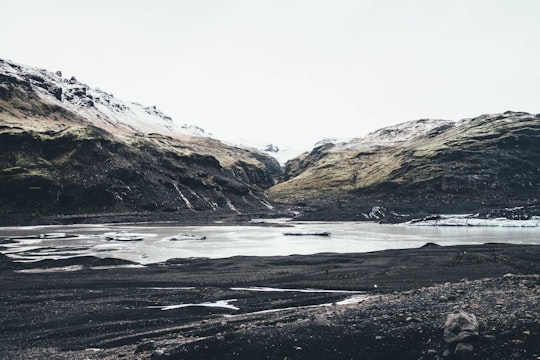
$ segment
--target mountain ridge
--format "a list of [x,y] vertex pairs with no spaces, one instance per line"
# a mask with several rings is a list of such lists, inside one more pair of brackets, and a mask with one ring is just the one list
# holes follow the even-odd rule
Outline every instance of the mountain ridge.
[[27,90],[31,88],[36,96],[45,101],[52,107],[62,107],[66,110],[80,115],[85,121],[114,133],[123,133],[132,134],[137,132],[148,133],[154,132],[172,136],[184,135],[197,136],[209,136],[204,130],[196,126],[178,123],[155,106],[144,106],[136,102],[124,101],[116,98],[111,94],[97,88],[93,88],[79,81],[73,76],[69,79],[63,77],[61,71],[53,72],[47,70],[19,64],[6,60],[0,59],[0,72],[4,86],[0,90],[0,99],[5,100],[10,93],[8,84],[24,85]]
[[[298,213],[303,220],[375,220],[396,222],[433,214],[474,212],[486,217],[502,215],[521,219],[540,214],[540,204],[537,190],[540,180],[540,115],[510,111],[499,114],[486,114],[458,121],[427,119],[409,121],[386,127],[347,141],[324,139],[311,150],[281,165],[274,157],[256,149],[222,142],[195,125],[181,125],[155,107],[116,99],[110,94],[57,73],[0,60],[0,214],[5,223],[87,221],[97,218],[161,219],[233,217],[270,216]],[[277,146],[267,146],[271,152],[281,151]]]
[[276,210],[263,191],[274,183],[281,170],[277,160],[261,152],[228,145],[210,137],[200,128],[179,124],[156,108],[116,99],[112,95],[78,82],[75,78],[65,79],[59,74],[2,60],[0,64],[0,211],[4,223],[48,222],[53,221],[79,221],[81,216],[113,219],[128,218],[178,219],[182,218],[228,216],[238,217],[253,213],[272,215]]
[[[540,170],[536,164],[540,162],[540,115],[509,111],[501,114],[487,114],[453,123],[434,122],[417,136],[408,136],[390,131],[397,126],[382,129],[366,137],[354,140],[345,144],[326,144],[316,148],[310,153],[287,163],[282,181],[269,189],[267,193],[274,201],[298,206],[306,218],[313,219],[332,218],[339,212],[342,219],[356,220],[390,218],[395,218],[394,214],[413,214],[420,216],[432,213],[473,212],[497,213],[497,209],[525,206],[531,214],[538,214],[538,195],[534,188],[540,185]],[[386,208],[386,215],[370,216],[373,208]],[[391,134],[387,142],[372,142],[382,134]],[[422,120],[397,125],[413,127]]]

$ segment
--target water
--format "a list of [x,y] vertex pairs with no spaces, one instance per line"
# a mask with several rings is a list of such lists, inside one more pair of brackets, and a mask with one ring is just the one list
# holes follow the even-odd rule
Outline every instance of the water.
[[[430,241],[440,245],[479,244],[490,242],[521,244],[540,244],[540,228],[470,227],[417,227],[401,225],[384,225],[372,223],[328,222],[285,223],[288,227],[257,224],[242,226],[217,225],[213,226],[176,226],[169,224],[125,224],[15,227],[0,228],[0,238],[17,237],[14,241],[4,240],[0,242],[0,251],[18,261],[35,261],[45,259],[59,259],[76,256],[91,255],[102,257],[114,257],[133,261],[144,264],[164,261],[171,258],[188,258],[193,257],[224,258],[238,255],[259,256],[302,254],[311,254],[324,252],[345,253],[378,251],[376,250],[419,247]],[[106,240],[103,234],[122,230],[144,235],[144,240],[131,242]],[[172,241],[164,239],[179,233],[207,236],[205,240],[192,240]],[[330,231],[332,236],[284,236],[283,232],[323,232]],[[31,238],[42,234],[59,232],[76,236],[71,238],[57,238],[47,239]]]

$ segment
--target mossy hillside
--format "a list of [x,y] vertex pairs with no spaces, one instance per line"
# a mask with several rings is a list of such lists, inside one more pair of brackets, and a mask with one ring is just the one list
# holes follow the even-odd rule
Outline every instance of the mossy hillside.
[[[274,165],[274,170],[279,172],[279,165],[270,158],[263,156],[254,156],[252,152],[239,148],[232,148],[216,140],[208,138],[192,139],[185,141],[157,134],[153,134],[149,136],[137,135],[132,136],[120,135],[114,136],[104,130],[90,126],[81,126],[67,127],[60,131],[48,131],[42,132],[15,126],[0,127],[0,136],[2,140],[0,148],[6,154],[10,152],[14,153],[10,161],[4,158],[5,166],[14,166],[39,168],[65,164],[76,155],[76,152],[86,148],[85,143],[95,143],[97,147],[107,146],[129,152],[133,156],[139,156],[145,152],[162,153],[189,162],[196,161],[202,161],[206,158],[208,162],[225,169],[248,167],[265,170],[267,163]],[[47,159],[33,156],[41,151]]]
[[[267,164],[274,164],[270,159],[265,164],[265,157],[251,159],[248,150],[237,154],[235,162],[228,163],[215,157],[224,154],[232,158],[236,150],[218,142],[213,143],[214,147],[198,152],[210,140],[186,141],[158,135],[150,136],[116,136],[93,126],[65,128],[59,131],[43,131],[5,126],[0,129],[0,182],[2,186],[0,197],[3,201],[2,213],[27,212],[40,212],[44,214],[64,213],[73,214],[85,212],[162,211],[171,212],[216,210],[235,211],[266,208],[267,201],[262,192],[262,187],[273,186],[275,169],[271,170]],[[221,164],[229,164],[228,168]]]
[[[268,212],[270,207],[262,189],[272,186],[282,170],[277,161],[261,153],[231,146],[209,138],[185,136],[170,130],[166,125],[170,119],[156,109],[146,108],[139,104],[127,103],[97,89],[90,91],[88,86],[45,71],[29,68],[0,60],[0,167],[0,213],[10,215],[13,220],[29,214],[56,215],[61,214],[163,212],[193,215],[200,211],[231,213],[246,212]],[[148,134],[149,129],[167,134]],[[141,118],[133,119],[134,114],[141,114]],[[137,120],[148,120],[148,126]],[[7,215],[2,221],[10,222]]]
[[[231,173],[245,182],[260,188],[267,188],[273,185],[281,172],[281,168],[278,162],[270,156],[245,149],[228,145],[212,138],[200,137],[183,137],[175,138],[152,133],[149,137],[122,137],[126,142],[139,149],[158,149],[159,153],[166,154],[170,157],[181,161],[187,164],[194,163],[205,163],[222,171]],[[171,166],[166,159],[162,161],[167,166]]]
[[84,119],[72,111],[57,104],[48,101],[38,96],[32,88],[20,83],[0,84],[0,93],[2,93],[2,86],[4,90],[4,95],[0,97],[0,124],[17,124],[38,130],[43,130],[77,125],[81,125],[85,123]]
[[400,159],[391,153],[383,152],[379,154],[358,158],[354,156],[354,151],[342,151],[336,152],[332,151],[297,176],[287,181],[280,183],[269,189],[268,194],[274,199],[281,202],[296,201],[304,201],[310,194],[325,193],[326,195],[346,192],[359,188],[371,186],[387,178],[392,171],[400,166]]
[[22,178],[26,173],[30,176],[50,176],[49,171],[53,168],[53,164],[48,160],[42,157],[38,152],[41,142],[46,135],[41,134],[35,131],[26,131],[21,128],[14,128],[0,127],[0,175],[5,176],[12,176],[15,178]]
[[456,209],[460,203],[471,209],[478,209],[481,205],[528,204],[539,202],[536,190],[540,184],[540,117],[524,113],[509,113],[492,116],[487,115],[464,121],[453,128],[397,146],[365,148],[361,147],[341,149],[333,147],[318,149],[303,159],[297,160],[285,175],[287,180],[269,189],[267,193],[274,200],[288,204],[303,203],[312,204],[332,202],[347,202],[350,206],[385,205],[396,207],[438,208],[445,207]]
[[[58,102],[61,98],[62,89],[57,84],[52,83],[40,74],[27,74],[23,72],[18,77],[8,73],[0,74],[0,124],[19,126],[26,130],[33,130],[46,134],[52,131],[61,131],[56,138],[63,137],[57,143],[62,144],[69,138],[73,141],[86,141],[95,139],[99,137],[110,138],[111,133],[107,135],[105,130],[99,132],[97,127],[90,132],[86,128],[90,122],[84,118],[85,108],[82,104],[78,110]],[[199,155],[216,158],[223,169],[238,171],[248,180],[251,171],[264,173],[268,168],[272,168],[273,176],[281,171],[278,163],[267,156],[258,155],[251,151],[226,145],[216,140],[208,138],[188,137],[179,135],[174,138],[157,134],[140,134],[136,132],[114,131],[114,125],[104,126],[110,131],[122,142],[134,149],[144,150],[149,147],[155,147],[186,157],[193,156],[200,159]],[[57,164],[66,163],[74,154],[67,154],[63,152],[63,156],[57,160]],[[268,186],[274,184],[266,179],[263,186]],[[14,68],[22,71],[21,67],[15,64],[9,64]]]
[[516,179],[525,177],[531,179],[536,178],[537,167],[540,151],[540,119],[532,116],[511,121],[508,117],[493,118],[487,117],[481,117],[440,136],[432,139],[426,139],[408,148],[401,150],[402,165],[399,172],[394,172],[389,180],[404,184],[413,184],[418,181],[426,181],[432,179],[441,179],[461,176],[463,181],[467,179],[473,182],[484,181],[485,186],[498,186],[501,181],[513,175]]

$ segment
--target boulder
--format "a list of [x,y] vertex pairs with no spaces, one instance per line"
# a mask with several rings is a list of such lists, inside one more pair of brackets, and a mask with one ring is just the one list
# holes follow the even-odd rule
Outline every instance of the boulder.
[[443,333],[444,341],[449,344],[457,343],[469,338],[473,337],[478,336],[479,331],[479,327],[478,322],[475,315],[464,312],[457,313],[448,315],[447,319],[444,326],[444,335]]

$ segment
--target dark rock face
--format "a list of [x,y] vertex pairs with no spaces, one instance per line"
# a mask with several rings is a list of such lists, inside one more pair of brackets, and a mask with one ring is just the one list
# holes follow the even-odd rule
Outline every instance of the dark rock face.
[[[235,215],[265,214],[274,213],[274,209],[263,190],[273,185],[282,172],[278,161],[263,153],[230,146],[210,138],[186,135],[165,115],[155,107],[143,107],[139,104],[124,102],[80,82],[74,77],[62,80],[61,75],[0,60],[0,223],[48,222],[68,217],[73,221],[79,221],[78,216],[96,215],[100,217],[114,215],[149,214],[144,220],[159,220],[163,213],[168,220],[180,217],[198,218]],[[141,118],[133,118],[142,110]],[[107,111],[100,111],[98,104]]]
[[[527,219],[540,213],[540,115],[517,112],[481,116],[455,123],[449,121],[424,119],[385,128],[346,144],[325,143],[287,163],[283,172],[278,162],[266,154],[229,146],[210,138],[182,139],[173,121],[154,107],[139,107],[140,112],[133,112],[130,103],[120,101],[109,94],[93,89],[74,78],[62,79],[60,75],[0,60],[0,215],[5,223],[18,216],[34,218],[64,214],[153,212],[194,214],[204,212],[243,214],[273,212],[270,200],[299,212],[305,220],[359,220],[396,222],[425,217],[435,213],[477,213],[484,217],[507,217],[513,219]],[[134,113],[152,118],[131,119]]]
[[268,201],[263,193],[263,187],[273,185],[273,174],[269,169],[241,162],[229,168],[224,168],[214,156],[199,154],[183,155],[161,148],[163,143],[180,145],[177,141],[159,137],[152,139],[132,138],[129,143],[120,141],[102,129],[91,127],[72,128],[51,134],[3,126],[0,130],[0,192],[1,210],[5,220],[17,214],[26,214],[34,217],[67,214],[145,212],[143,211],[174,213],[254,213],[270,211]]
[[311,166],[311,165],[316,163],[325,157],[327,152],[334,148],[334,145],[330,143],[327,143],[316,147],[308,154],[288,161],[285,165],[283,180],[285,181],[295,177],[301,174]]
[[[272,199],[291,205],[304,205],[300,209],[308,219],[324,219],[328,216],[351,220],[372,220],[368,213],[375,207],[385,208],[388,215],[381,220],[398,221],[413,217],[421,217],[430,213],[481,213],[484,217],[501,215],[513,218],[526,219],[539,214],[540,158],[540,117],[526,113],[507,112],[503,114],[481,116],[453,125],[437,126],[423,136],[406,141],[380,146],[361,144],[338,149],[330,145],[315,149],[306,157],[289,162],[286,167],[284,177],[286,182],[270,189],[269,194]],[[519,214],[509,209],[520,208]],[[395,217],[400,214],[409,216]]]

